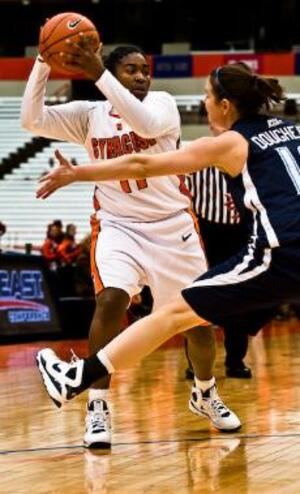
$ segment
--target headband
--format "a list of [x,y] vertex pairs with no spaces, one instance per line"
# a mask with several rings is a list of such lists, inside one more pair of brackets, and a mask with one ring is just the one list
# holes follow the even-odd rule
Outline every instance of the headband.
[[220,73],[223,67],[218,67],[214,72],[214,76],[216,84],[221,93],[221,96],[226,98],[227,99],[232,99],[232,98],[228,92],[224,87],[220,80]]

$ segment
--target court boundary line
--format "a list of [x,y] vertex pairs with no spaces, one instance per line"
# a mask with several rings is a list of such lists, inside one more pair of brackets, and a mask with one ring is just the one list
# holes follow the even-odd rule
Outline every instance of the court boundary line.
[[[209,436],[205,437],[184,439],[179,438],[175,440],[166,440],[168,439],[157,440],[125,442],[117,442],[112,444],[112,448],[116,446],[128,446],[154,444],[167,444],[186,443],[193,442],[216,441],[227,439],[257,439],[268,438],[272,439],[285,438],[295,438],[300,437],[300,431],[299,433],[267,434],[250,434],[232,435],[230,432],[221,436],[211,437]],[[84,447],[81,443],[76,445],[68,445],[48,447],[29,448],[9,450],[0,450],[0,456],[3,456],[13,454],[30,453],[48,451],[54,451],[82,449],[86,451],[90,449]],[[106,450],[108,454],[112,450]],[[105,451],[100,449],[95,451]]]

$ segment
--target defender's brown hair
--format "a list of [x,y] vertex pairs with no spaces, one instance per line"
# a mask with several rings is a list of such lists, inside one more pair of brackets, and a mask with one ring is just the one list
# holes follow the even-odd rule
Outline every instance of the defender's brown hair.
[[220,101],[224,98],[233,101],[242,117],[245,117],[257,114],[262,110],[270,110],[272,103],[277,103],[286,99],[283,89],[277,79],[264,77],[257,75],[244,63],[233,63],[214,69],[210,74],[210,82],[212,86],[215,97]]

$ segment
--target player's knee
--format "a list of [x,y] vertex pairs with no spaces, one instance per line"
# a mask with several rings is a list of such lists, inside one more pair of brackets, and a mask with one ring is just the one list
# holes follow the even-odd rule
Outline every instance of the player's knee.
[[103,314],[106,316],[111,316],[116,315],[120,313],[125,313],[129,302],[129,298],[128,294],[124,291],[120,289],[114,288],[108,288],[99,293],[96,298],[96,310],[98,314]]
[[215,341],[215,335],[214,331],[211,326],[199,326],[185,332],[184,335],[190,342],[196,345],[206,346],[210,346],[214,345]]
[[175,334],[182,332],[191,327],[195,326],[197,319],[196,315],[189,306],[180,299],[176,299],[175,301],[162,307],[159,312],[160,312],[159,317],[162,317],[165,323],[167,323],[170,327],[170,333]]

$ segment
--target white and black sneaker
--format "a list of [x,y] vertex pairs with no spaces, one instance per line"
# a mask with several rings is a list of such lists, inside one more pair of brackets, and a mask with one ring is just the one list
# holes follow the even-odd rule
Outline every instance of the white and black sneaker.
[[71,399],[89,387],[91,383],[87,382],[83,383],[84,359],[78,359],[69,363],[63,361],[57,356],[53,350],[47,348],[38,352],[36,359],[38,367],[40,372],[46,389],[50,397],[54,402],[57,407],[61,407],[65,402]]
[[241,426],[241,422],[234,412],[231,411],[222,401],[218,395],[216,386],[216,384],[203,393],[199,388],[193,385],[189,402],[189,410],[197,415],[207,417],[218,430],[225,432],[233,432],[239,430]]
[[106,401],[102,399],[96,399],[91,401],[87,404],[86,431],[84,437],[84,445],[86,448],[101,449],[107,449],[111,447],[111,425],[110,414],[108,406]]

